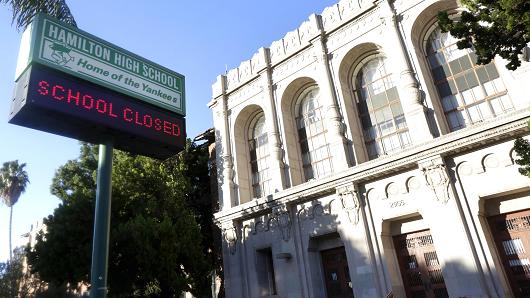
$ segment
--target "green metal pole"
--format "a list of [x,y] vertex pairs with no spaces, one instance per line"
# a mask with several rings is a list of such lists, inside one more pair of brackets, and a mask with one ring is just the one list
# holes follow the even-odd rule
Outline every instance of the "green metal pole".
[[111,210],[112,171],[113,145],[112,141],[108,141],[99,145],[99,153],[96,198],[94,224],[93,245],[91,271],[91,283],[90,298],[105,298],[107,295],[107,275],[109,243],[110,220]]

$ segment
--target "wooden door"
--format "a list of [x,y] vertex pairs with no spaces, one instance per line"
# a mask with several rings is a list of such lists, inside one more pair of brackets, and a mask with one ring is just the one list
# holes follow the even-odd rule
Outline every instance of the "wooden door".
[[526,210],[493,216],[488,218],[488,220],[498,252],[500,256],[514,296],[517,297],[530,297],[530,209]]
[[348,264],[344,247],[337,248],[321,251],[321,256],[323,265],[325,282],[326,286],[327,298],[350,298],[354,297],[349,273]]
[[393,237],[394,244],[407,297],[420,298],[430,298],[434,297],[438,298],[449,297],[445,285],[440,264],[429,229],[406,234],[398,235]]

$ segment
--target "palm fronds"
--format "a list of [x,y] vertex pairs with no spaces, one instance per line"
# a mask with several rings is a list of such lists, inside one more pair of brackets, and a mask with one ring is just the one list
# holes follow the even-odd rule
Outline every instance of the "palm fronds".
[[77,27],[75,20],[65,0],[0,0],[1,3],[11,6],[13,15],[12,16],[12,23],[16,23],[16,28],[24,30],[31,22],[37,13],[45,13],[73,26]]

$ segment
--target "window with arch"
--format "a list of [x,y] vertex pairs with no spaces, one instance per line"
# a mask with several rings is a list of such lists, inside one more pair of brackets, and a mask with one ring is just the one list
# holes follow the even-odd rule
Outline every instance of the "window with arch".
[[250,163],[251,173],[252,193],[254,198],[262,197],[271,193],[270,188],[269,160],[268,138],[265,120],[265,116],[262,114],[257,115],[251,123],[249,131],[249,141]]
[[395,82],[392,75],[388,70],[385,64],[386,59],[380,56],[371,58],[361,65],[360,69],[357,73],[354,84],[357,90],[357,105],[363,131],[364,139],[369,159],[373,159],[383,155],[391,153],[401,149],[411,144],[409,133]]
[[332,172],[331,158],[328,145],[325,134],[326,130],[322,115],[322,107],[319,102],[319,88],[315,85],[304,90],[300,95],[298,99],[298,108],[296,122],[302,158],[302,162],[305,181],[315,178],[326,176]]
[[449,128],[453,131],[515,109],[508,95],[504,84],[493,61],[486,65],[476,65],[476,56],[471,49],[458,49],[456,44],[457,40],[448,33],[441,32],[440,28],[435,28],[428,37],[426,47],[427,57],[433,78]]

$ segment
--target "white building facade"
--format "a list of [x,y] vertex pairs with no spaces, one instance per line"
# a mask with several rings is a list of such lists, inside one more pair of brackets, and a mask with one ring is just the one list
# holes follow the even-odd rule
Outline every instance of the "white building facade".
[[224,277],[226,297],[385,297],[391,293],[394,297],[530,297],[530,179],[519,174],[513,149],[514,138],[528,135],[527,123],[530,104],[530,63],[526,62],[516,71],[507,71],[504,60],[498,59],[488,65],[477,65],[472,50],[458,50],[452,37],[437,28],[437,11],[459,12],[456,1],[412,0],[388,1],[343,0],[306,21],[267,48],[260,48],[252,58],[216,79],[211,103],[215,126],[220,210],[214,217],[223,232]]

